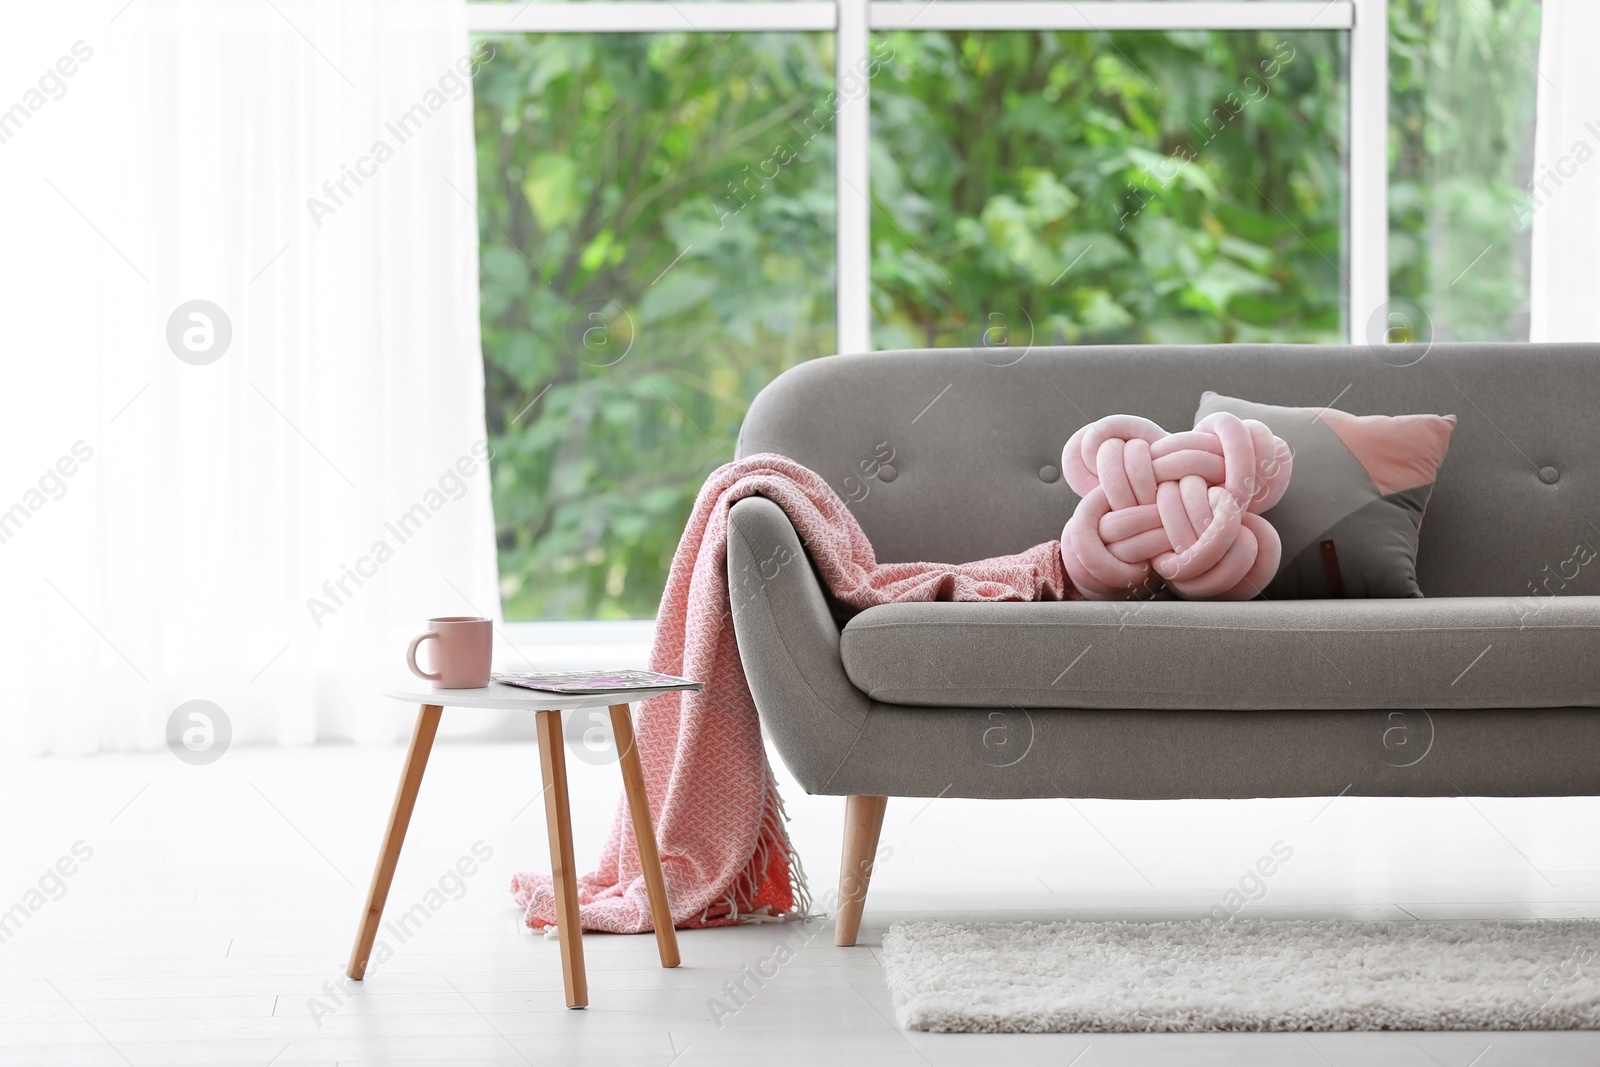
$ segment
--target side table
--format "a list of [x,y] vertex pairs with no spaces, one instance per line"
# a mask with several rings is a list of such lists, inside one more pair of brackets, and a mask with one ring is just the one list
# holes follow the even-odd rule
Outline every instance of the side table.
[[608,707],[662,966],[678,967],[680,959],[632,723],[630,701],[661,692],[622,691],[580,696],[565,696],[491,682],[486,688],[454,690],[412,686],[384,691],[385,697],[421,705],[346,973],[353,980],[363,980],[432,745],[445,707],[534,711],[542,773],[566,1003],[571,1008],[584,1008],[588,1003],[561,721],[561,711]]

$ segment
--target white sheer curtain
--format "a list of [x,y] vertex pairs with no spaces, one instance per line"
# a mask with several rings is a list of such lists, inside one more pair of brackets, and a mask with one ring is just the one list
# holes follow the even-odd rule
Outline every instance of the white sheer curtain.
[[[8,206],[0,289],[0,342],[9,401],[0,430],[0,642],[9,676],[0,743],[9,754],[160,748],[172,710],[192,698],[215,702],[230,722],[234,743],[393,738],[413,714],[376,696],[378,679],[401,675],[404,644],[430,614],[498,614],[478,323],[477,252],[470,65],[493,57],[470,49],[461,0],[109,0],[103,3],[31,3],[7,16],[0,118],[0,191]],[[224,323],[213,311],[173,314],[195,299],[220,307],[232,337],[217,359]]]
[[1600,341],[1600,0],[1543,0],[1534,186],[1531,193],[1533,213],[1531,341]]

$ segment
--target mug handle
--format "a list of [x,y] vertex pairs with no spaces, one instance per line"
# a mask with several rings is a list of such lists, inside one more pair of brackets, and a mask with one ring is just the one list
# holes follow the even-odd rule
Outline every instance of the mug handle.
[[442,679],[442,673],[427,673],[420,669],[417,663],[416,654],[422,642],[431,638],[437,639],[440,635],[436,632],[430,631],[420,635],[413,639],[408,648],[406,655],[407,664],[411,671],[419,677],[426,680],[437,681]]

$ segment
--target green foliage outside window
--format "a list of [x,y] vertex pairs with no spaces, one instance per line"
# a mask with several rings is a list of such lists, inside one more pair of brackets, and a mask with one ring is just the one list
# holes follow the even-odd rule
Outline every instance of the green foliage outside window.
[[1341,234],[1344,125],[1342,33],[1124,32],[889,33],[875,39],[888,57],[873,84],[873,265],[876,345],[883,348],[996,342],[1052,344],[1141,342],[1332,341],[1340,339],[1344,265]]
[[1390,0],[1390,295],[1412,301],[1428,315],[1434,339],[1466,341],[1527,340],[1531,227],[1526,187],[1531,178],[1541,9],[1537,0]]
[[627,34],[494,37],[495,56],[475,78],[481,250],[483,347],[503,604],[507,618],[623,618],[653,616],[687,512],[705,475],[730,458],[749,398],[789,365],[833,351],[833,144],[831,128],[806,140],[806,122],[833,87],[831,36],[800,34]]

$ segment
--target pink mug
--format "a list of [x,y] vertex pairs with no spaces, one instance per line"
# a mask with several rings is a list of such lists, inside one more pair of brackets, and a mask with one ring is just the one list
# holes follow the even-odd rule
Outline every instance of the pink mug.
[[[466,689],[486,687],[489,683],[492,649],[492,621],[479,617],[441,617],[428,620],[429,630],[413,639],[405,656],[410,670],[418,676],[431,681],[434,689]],[[417,653],[422,643],[431,640],[435,642],[432,658],[435,669],[433,673],[424,672],[417,664]]]

